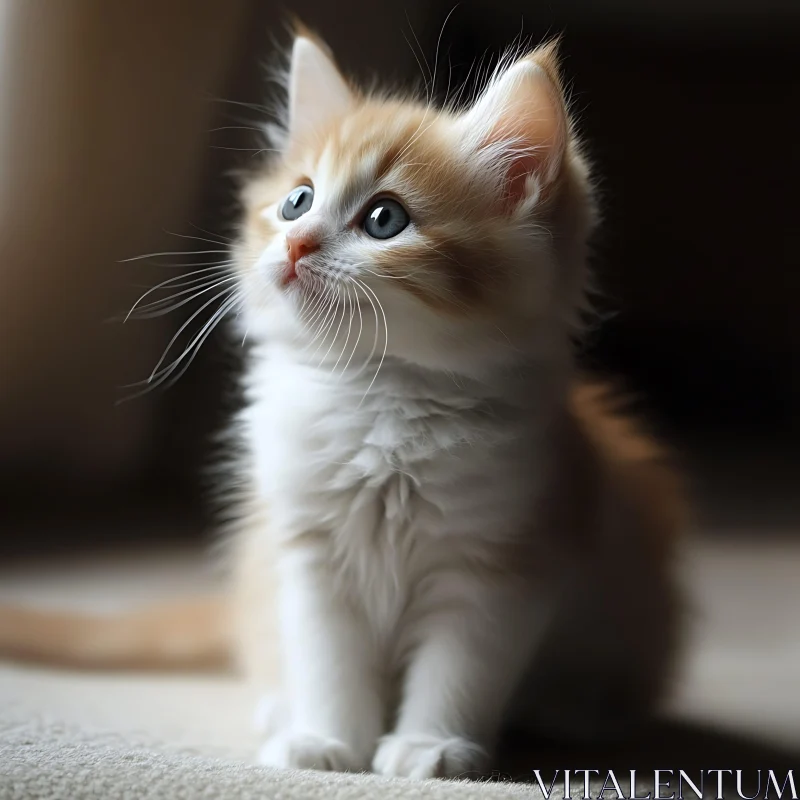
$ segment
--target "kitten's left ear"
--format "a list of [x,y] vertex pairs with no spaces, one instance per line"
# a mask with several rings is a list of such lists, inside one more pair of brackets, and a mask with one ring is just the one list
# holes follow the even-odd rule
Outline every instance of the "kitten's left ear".
[[461,121],[468,146],[478,156],[484,155],[503,171],[501,177],[505,199],[513,208],[527,195],[531,185],[528,179],[535,175],[544,190],[559,175],[566,148],[568,132],[567,114],[558,74],[557,43],[553,42],[538,48],[528,55],[516,61],[495,79]]
[[339,71],[326,46],[307,31],[301,29],[295,39],[292,51],[289,78],[289,142],[295,142],[309,136],[323,128],[333,119],[346,113],[353,106],[354,96],[349,86]]

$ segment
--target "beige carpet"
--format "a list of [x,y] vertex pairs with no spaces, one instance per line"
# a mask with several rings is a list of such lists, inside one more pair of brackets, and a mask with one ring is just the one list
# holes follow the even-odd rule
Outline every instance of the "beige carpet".
[[[0,665],[0,798],[109,798],[127,793],[132,797],[343,798],[411,796],[449,798],[538,796],[537,788],[504,782],[407,784],[366,776],[334,776],[311,773],[283,773],[247,766],[258,743],[250,730],[252,699],[235,679],[219,676],[93,675]],[[687,769],[693,766],[730,768],[796,766],[800,757],[800,543],[776,534],[770,539],[707,537],[689,542],[680,570],[694,607],[690,652],[668,720],[630,742],[567,748],[548,743],[512,741],[504,746],[497,762],[500,775],[531,780],[533,769]],[[205,557],[196,550],[162,550],[23,565],[0,574],[0,602],[11,599],[42,606],[110,609],[194,591],[215,581]]]

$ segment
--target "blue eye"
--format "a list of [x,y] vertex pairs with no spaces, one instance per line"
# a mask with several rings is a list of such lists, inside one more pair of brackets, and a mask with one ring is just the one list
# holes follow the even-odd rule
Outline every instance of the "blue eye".
[[301,185],[293,190],[288,196],[283,205],[280,212],[282,218],[289,221],[296,220],[310,209],[313,203],[314,191],[312,187],[305,185]]
[[363,223],[363,228],[366,233],[373,238],[382,240],[391,238],[397,235],[407,227],[410,221],[408,213],[398,201],[389,198],[376,201],[369,209]]

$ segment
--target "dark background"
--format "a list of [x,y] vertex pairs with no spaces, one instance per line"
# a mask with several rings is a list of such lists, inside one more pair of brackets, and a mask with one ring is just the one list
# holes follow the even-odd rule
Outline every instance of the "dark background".
[[[798,470],[800,328],[798,324],[800,185],[800,3],[688,3],[409,3],[405,7],[355,2],[339,5],[305,2],[291,9],[328,40],[345,70],[361,78],[379,73],[404,86],[420,82],[422,53],[432,65],[438,47],[437,90],[462,83],[475,59],[492,58],[521,34],[534,42],[560,33],[570,95],[600,181],[604,222],[595,243],[596,309],[579,352],[586,369],[614,377],[680,455],[702,497],[720,492],[755,519],[789,509]],[[0,164],[22,158],[33,144],[25,134],[27,117],[48,115],[51,137],[70,132],[59,163],[70,165],[68,181],[41,167],[17,179],[37,200],[0,215],[0,244],[13,286],[3,293],[11,313],[2,313],[4,359],[0,363],[0,546],[10,552],[72,547],[76,542],[195,533],[212,527],[201,474],[213,456],[211,438],[229,411],[239,352],[215,335],[176,386],[115,407],[125,384],[144,378],[194,305],[154,322],[108,323],[149,285],[176,274],[142,260],[121,265],[119,259],[166,250],[201,250],[214,245],[166,234],[229,236],[237,214],[232,169],[253,164],[252,131],[229,129],[259,124],[271,90],[262,69],[289,40],[280,9],[266,2],[198,3],[103,3],[79,0],[65,4],[42,44],[43,3],[30,3],[20,47],[6,51],[4,68],[20,76],[37,48],[69,45],[50,67],[69,103],[54,111],[37,83],[3,123],[16,145],[0,147]],[[57,224],[42,224],[42,205],[60,209]],[[175,256],[186,269],[209,256]]]

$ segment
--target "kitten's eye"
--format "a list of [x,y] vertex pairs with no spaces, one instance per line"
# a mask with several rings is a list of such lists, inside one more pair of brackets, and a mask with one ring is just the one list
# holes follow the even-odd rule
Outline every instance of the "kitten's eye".
[[363,223],[363,228],[368,235],[376,239],[388,239],[397,235],[408,226],[410,219],[408,214],[404,207],[397,201],[389,198],[385,198],[374,203],[369,209]]
[[295,189],[289,194],[282,207],[280,213],[282,218],[289,221],[295,220],[307,212],[312,206],[314,195],[314,189],[306,185],[301,185]]

